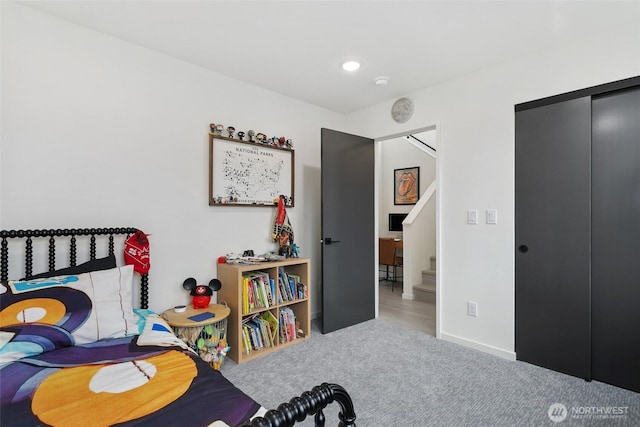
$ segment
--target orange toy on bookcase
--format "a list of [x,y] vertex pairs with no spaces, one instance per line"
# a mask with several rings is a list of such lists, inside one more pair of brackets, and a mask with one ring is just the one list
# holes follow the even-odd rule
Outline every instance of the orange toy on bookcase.
[[218,299],[225,301],[231,310],[227,328],[227,338],[231,349],[227,356],[238,363],[242,363],[307,339],[311,333],[310,310],[310,289],[309,285],[310,273],[309,259],[291,258],[281,261],[252,264],[233,264],[219,263],[217,269],[217,278],[224,284],[218,294]]

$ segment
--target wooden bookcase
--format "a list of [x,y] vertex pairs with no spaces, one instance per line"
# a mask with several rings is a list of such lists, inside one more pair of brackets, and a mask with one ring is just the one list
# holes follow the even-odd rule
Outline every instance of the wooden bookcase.
[[[217,264],[217,277],[222,283],[222,287],[218,292],[218,303],[225,301],[231,310],[227,326],[227,339],[231,349],[227,356],[239,364],[243,363],[305,340],[309,338],[311,332],[310,279],[310,268],[309,259],[299,258],[289,258],[281,261],[265,262],[253,265],[241,264]],[[289,275],[299,276],[299,281],[306,286],[306,297],[289,301],[278,302],[279,287],[275,285],[276,295],[272,304],[267,308],[254,308],[247,313],[243,314],[243,289],[245,276],[262,272],[277,280],[280,267]],[[278,339],[271,347],[254,350],[247,353],[243,347],[243,334],[242,329],[243,319],[257,313],[262,314],[268,310],[280,321],[280,311],[286,307],[293,311],[298,326],[296,329],[301,331],[296,338],[284,343]]]

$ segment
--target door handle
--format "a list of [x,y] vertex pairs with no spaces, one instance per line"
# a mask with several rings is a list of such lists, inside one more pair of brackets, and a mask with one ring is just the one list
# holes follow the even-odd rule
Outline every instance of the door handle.
[[337,240],[333,240],[331,237],[327,237],[323,239],[322,238],[321,243],[323,243],[326,245],[330,245],[335,243],[339,243],[341,241]]

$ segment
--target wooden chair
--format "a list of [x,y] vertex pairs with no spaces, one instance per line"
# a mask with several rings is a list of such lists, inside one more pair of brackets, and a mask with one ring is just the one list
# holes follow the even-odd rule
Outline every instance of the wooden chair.
[[[392,238],[379,238],[379,265],[386,267],[386,277],[382,280],[388,280],[392,281],[392,291],[394,290],[394,286],[397,279],[397,267],[402,266],[402,242],[397,242]],[[389,267],[392,267],[393,271],[393,278],[390,280],[389,273]]]

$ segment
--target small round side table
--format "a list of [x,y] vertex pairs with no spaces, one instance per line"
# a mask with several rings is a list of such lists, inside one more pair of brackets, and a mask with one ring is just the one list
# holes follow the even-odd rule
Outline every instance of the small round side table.
[[[215,369],[219,369],[229,349],[226,336],[227,319],[231,311],[226,305],[218,304],[210,304],[208,308],[202,309],[194,309],[192,305],[187,306],[185,312],[177,312],[172,309],[164,311],[161,315],[174,330],[175,334],[199,354],[202,359],[207,362]],[[202,316],[201,320],[194,316]]]

